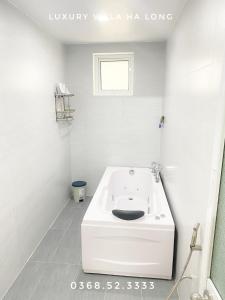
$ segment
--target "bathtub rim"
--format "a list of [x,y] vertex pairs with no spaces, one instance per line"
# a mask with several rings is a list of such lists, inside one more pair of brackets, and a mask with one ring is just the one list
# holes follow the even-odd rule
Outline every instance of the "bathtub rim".
[[[116,226],[135,227],[150,228],[148,227],[157,228],[161,228],[174,230],[175,226],[174,220],[167,200],[163,186],[161,180],[157,184],[154,180],[154,178],[150,168],[142,167],[122,167],[108,166],[105,170],[100,181],[95,193],[87,210],[83,218],[82,222],[82,226],[86,225],[103,226]],[[160,196],[160,202],[162,203],[166,216],[165,218],[156,219],[154,215],[148,215],[136,220],[131,220],[129,221],[120,219],[109,213],[103,213],[99,208],[98,201],[103,188],[104,188],[106,182],[108,182],[111,175],[113,171],[118,171],[118,169],[123,170],[131,170],[129,169],[137,170],[141,170],[145,171],[150,174],[151,174],[153,182],[153,188],[156,188],[157,195]]]

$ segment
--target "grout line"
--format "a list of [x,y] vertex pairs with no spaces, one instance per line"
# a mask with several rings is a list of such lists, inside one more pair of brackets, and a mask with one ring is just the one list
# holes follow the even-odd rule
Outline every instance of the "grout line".
[[103,300],[107,299],[106,298],[106,289],[104,292],[104,296]]
[[65,204],[64,204],[62,208],[50,224],[46,232],[43,236],[42,238],[35,248],[26,262],[27,263],[35,252],[39,246],[46,236],[49,231],[50,230],[57,219],[61,214],[64,209],[68,204],[70,200],[68,199]]
[[[67,227],[69,228],[66,228],[63,235],[62,234],[62,239],[60,239],[60,240],[57,247],[56,248],[52,256],[53,258],[54,256],[61,245],[61,242],[64,236],[68,233],[71,226],[73,222],[73,220],[72,220],[69,226]],[[68,203],[65,207],[65,208],[68,207],[69,203],[68,201]],[[79,221],[79,227],[81,225]]]
[[[52,228],[55,222],[62,213],[65,208],[68,207],[70,202],[68,200],[68,202],[64,207],[61,212],[60,212],[56,218],[52,223],[51,226],[47,232],[46,235],[48,234],[50,230],[58,230],[63,231],[62,237],[60,239],[58,244],[53,252],[51,256],[53,260],[53,258],[57,251],[62,245],[62,243],[61,243],[66,234],[70,231],[71,226],[73,222],[72,220],[69,225],[66,228],[62,229]],[[47,263],[67,265],[81,266],[81,256],[79,260],[80,264],[76,263],[77,264],[54,262],[50,260],[49,261],[33,260],[33,259],[31,260],[32,262]],[[81,222],[78,222],[79,227],[81,224]],[[85,211],[87,210],[87,207],[84,207]],[[30,256],[29,261],[31,258]],[[89,200],[90,199],[86,200],[89,201]],[[43,240],[42,238],[41,242]],[[82,212],[83,214],[83,211]]]
[[61,265],[68,265],[81,267],[79,266],[82,266],[74,263],[67,263],[59,262],[47,261],[33,260],[29,262],[33,263],[46,264]]
[[[82,270],[82,269],[81,265],[68,263],[64,263],[47,261],[42,261],[34,260],[32,261],[43,265],[49,265],[47,264],[56,265],[60,265],[75,266]],[[67,233],[68,233],[70,228],[73,221],[71,221],[71,222],[67,227],[66,229],[62,230],[63,232],[62,236],[59,241],[58,245],[53,252],[52,257],[52,259],[61,245],[61,243],[66,234]],[[67,203],[51,225],[49,229],[46,234],[51,230],[58,230],[56,229],[51,229],[55,222],[60,216],[65,208],[69,206],[69,200],[68,203]],[[43,275],[41,276],[40,277],[40,281],[39,279],[38,283],[32,292],[31,295],[28,300],[32,300],[32,298],[35,294],[41,281]],[[79,273],[78,271],[75,277],[77,278]],[[80,256],[80,260],[81,262],[81,258]],[[80,226],[80,223],[79,224]]]
[[68,204],[70,200],[70,199],[71,198],[67,199],[62,207],[59,211],[56,216],[50,224],[46,232],[45,232],[40,240],[34,248],[34,250],[33,250],[28,258],[16,275],[14,280],[12,282],[8,289],[7,289],[3,295],[2,300],[4,299],[4,298],[8,293],[10,289],[11,289],[18,278],[23,271],[25,267],[30,260],[32,256],[35,252],[41,243],[42,241],[45,237],[52,226],[58,217],[62,212],[64,209]]
[[29,297],[30,298],[26,300],[32,300],[32,298],[35,293],[35,292],[37,289],[44,275],[44,272],[42,272],[40,278],[39,278],[37,283],[33,289]]

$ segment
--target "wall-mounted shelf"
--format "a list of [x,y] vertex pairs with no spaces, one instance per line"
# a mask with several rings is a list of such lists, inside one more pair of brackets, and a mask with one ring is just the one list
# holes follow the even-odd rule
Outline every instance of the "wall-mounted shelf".
[[60,97],[70,97],[75,95],[71,93],[64,93],[66,94],[59,93],[55,93],[55,96],[62,98]]
[[55,105],[56,117],[56,121],[72,121],[73,119],[73,115],[75,111],[75,110],[71,108],[70,98],[75,95],[71,93],[64,93],[66,94],[56,92],[55,95]]

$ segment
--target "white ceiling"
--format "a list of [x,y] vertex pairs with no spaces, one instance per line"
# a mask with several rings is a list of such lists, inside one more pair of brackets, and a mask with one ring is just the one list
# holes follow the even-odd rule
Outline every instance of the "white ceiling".
[[[37,23],[44,29],[64,43],[87,43],[110,42],[157,41],[167,39],[171,32],[175,23],[179,16],[185,4],[189,0],[8,0],[12,3]],[[158,14],[173,14],[173,20],[146,20],[145,16],[150,19],[160,15]],[[86,21],[83,15],[81,20],[77,19],[77,14],[87,14]],[[95,20],[93,14],[100,15],[99,20]],[[69,15],[75,18],[75,20],[68,20]],[[59,21],[55,20],[55,16],[61,18]],[[127,15],[131,16],[128,21]]]

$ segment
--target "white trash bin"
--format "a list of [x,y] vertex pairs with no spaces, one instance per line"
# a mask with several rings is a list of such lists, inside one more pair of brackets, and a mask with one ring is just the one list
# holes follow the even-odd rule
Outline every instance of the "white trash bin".
[[74,201],[78,203],[79,202],[85,200],[86,194],[86,187],[87,183],[84,181],[75,181],[73,182],[72,183],[73,195]]

